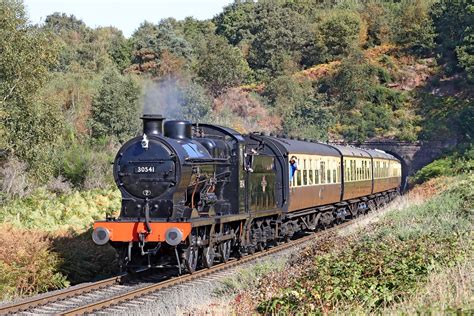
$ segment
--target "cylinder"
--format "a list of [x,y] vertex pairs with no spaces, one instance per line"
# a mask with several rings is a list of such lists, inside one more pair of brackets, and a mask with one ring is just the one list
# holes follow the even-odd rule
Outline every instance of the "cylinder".
[[143,120],[143,133],[150,136],[151,135],[159,135],[163,134],[163,123],[164,119],[161,115],[153,114],[142,114],[144,115],[140,118]]
[[164,136],[175,139],[188,139],[192,138],[192,125],[189,121],[179,120],[169,120],[164,123]]

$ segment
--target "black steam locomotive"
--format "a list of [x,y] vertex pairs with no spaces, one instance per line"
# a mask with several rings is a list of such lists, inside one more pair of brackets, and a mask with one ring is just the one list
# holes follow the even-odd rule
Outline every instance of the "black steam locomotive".
[[111,244],[118,252],[122,266],[132,270],[151,267],[173,266],[193,272],[200,266],[209,267],[218,262],[225,262],[232,256],[240,256],[264,249],[292,237],[296,233],[330,226],[358,215],[387,202],[397,195],[401,180],[401,163],[396,158],[382,151],[361,149],[258,134],[243,135],[229,128],[208,124],[192,124],[188,121],[166,120],[158,115],[143,115],[143,134],[130,140],[119,150],[114,163],[114,178],[122,194],[121,216],[94,223],[93,241],[98,245]]

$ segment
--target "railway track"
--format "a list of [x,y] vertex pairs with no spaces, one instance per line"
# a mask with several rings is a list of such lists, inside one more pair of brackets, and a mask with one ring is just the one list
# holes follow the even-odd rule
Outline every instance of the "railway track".
[[0,305],[0,315],[10,314],[23,315],[54,314],[71,315],[108,313],[104,309],[119,305],[127,306],[134,303],[127,303],[154,293],[153,295],[167,289],[208,277],[212,275],[244,265],[289,249],[301,246],[310,241],[316,241],[334,233],[348,226],[355,225],[361,220],[376,216],[379,210],[325,230],[319,231],[260,252],[237,259],[231,259],[226,263],[218,264],[210,268],[197,271],[193,273],[179,276],[161,275],[151,275],[142,279],[131,279],[126,275],[119,276],[92,283],[86,283],[62,290],[47,293],[5,305]]

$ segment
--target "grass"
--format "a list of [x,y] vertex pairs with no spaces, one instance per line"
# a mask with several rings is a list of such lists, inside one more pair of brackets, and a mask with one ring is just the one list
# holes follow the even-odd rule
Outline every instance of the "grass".
[[454,185],[441,194],[430,199],[424,203],[416,205],[388,214],[378,222],[350,237],[345,237],[338,245],[311,260],[305,271],[288,286],[278,290],[274,295],[259,302],[258,311],[265,314],[360,313],[380,313],[468,311],[472,306],[472,276],[472,256],[474,248],[473,237],[474,175],[466,175],[457,178]]
[[239,271],[234,275],[221,281],[222,284],[223,285],[216,290],[216,294],[221,295],[230,295],[258,286],[260,281],[262,277],[273,271],[280,271],[284,268],[286,260],[282,259],[273,261],[265,261],[257,263],[248,268],[243,269]]

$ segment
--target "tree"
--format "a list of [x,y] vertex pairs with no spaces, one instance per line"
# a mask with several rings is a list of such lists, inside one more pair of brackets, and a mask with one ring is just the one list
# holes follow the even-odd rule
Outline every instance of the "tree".
[[394,39],[397,44],[405,47],[417,53],[422,54],[430,53],[434,45],[435,31],[433,26],[433,22],[430,16],[430,2],[423,0],[416,0],[414,1],[402,1],[396,11],[396,21],[393,26],[395,30]]
[[301,103],[295,105],[294,109],[283,121],[284,125],[283,126],[285,133],[292,136],[302,137],[315,140],[326,141],[329,139],[329,128],[332,127],[335,122],[335,117],[332,112],[329,101],[325,95],[318,95],[314,98],[310,98]]
[[392,16],[393,14],[388,5],[381,2],[375,1],[369,1],[364,3],[363,7],[360,11],[361,16],[365,22],[367,26],[367,46],[374,46],[381,45],[389,43],[393,37],[394,30],[391,24],[393,19]]
[[469,80],[474,83],[474,20],[472,26],[466,28],[466,34],[464,38],[462,43],[456,48],[456,52],[458,57],[459,63],[465,70],[467,74]]
[[48,70],[57,62],[57,45],[46,32],[34,26],[28,24],[23,4],[16,0],[0,1],[0,116],[2,120],[0,127],[0,149],[5,150],[9,153],[15,155],[28,163],[35,173],[44,177],[48,173],[46,169],[50,167],[48,155],[56,149],[62,137],[62,119],[60,109],[45,103],[39,98],[37,93],[43,86],[48,76]]
[[223,36],[227,39],[230,44],[236,46],[243,41],[251,42],[255,33],[255,29],[257,22],[255,10],[257,4],[250,0],[245,1],[237,1],[232,4],[225,7],[222,13],[216,16],[213,21],[216,26],[216,34]]
[[310,27],[309,23],[305,17],[277,2],[271,1],[266,2],[259,2],[256,7],[256,25],[254,29],[255,35],[250,47],[248,61],[252,69],[260,69],[264,74],[272,76],[280,75],[285,73],[285,69],[281,69],[281,61],[290,58],[295,63],[288,63],[291,65],[299,65],[301,61],[301,51],[309,41],[311,36]]
[[114,67],[106,70],[103,76],[99,90],[92,103],[92,111],[90,121],[92,136],[97,139],[112,136],[116,137],[121,143],[138,132],[140,123],[139,120],[139,106],[140,88],[137,82],[131,76],[121,76]]
[[320,58],[321,61],[325,61],[337,59],[348,56],[358,45],[362,22],[360,17],[356,12],[344,11],[336,11],[324,18],[320,25],[317,28],[317,41],[323,45],[322,51],[327,54],[326,58]]
[[[464,1],[449,1],[445,0],[437,3],[433,6],[432,15],[435,27],[438,33],[436,40],[439,45],[439,51],[444,58],[449,63],[455,63],[466,71],[469,79],[474,82],[474,5]],[[455,58],[452,57],[454,51],[456,54]]]
[[201,80],[210,90],[213,95],[217,95],[227,88],[241,84],[250,74],[250,69],[240,50],[228,44],[226,40],[219,36],[212,36],[207,41],[205,46],[202,51],[199,51],[198,59],[196,65],[196,71]]
[[143,23],[139,28],[132,36],[132,41],[134,50],[133,65],[129,70],[138,73],[150,73],[159,77],[162,72],[159,67],[164,53],[166,55],[167,60],[182,60],[184,69],[192,59],[193,55],[193,50],[190,44],[180,32],[178,23],[173,19],[164,19],[157,26],[148,22]]

